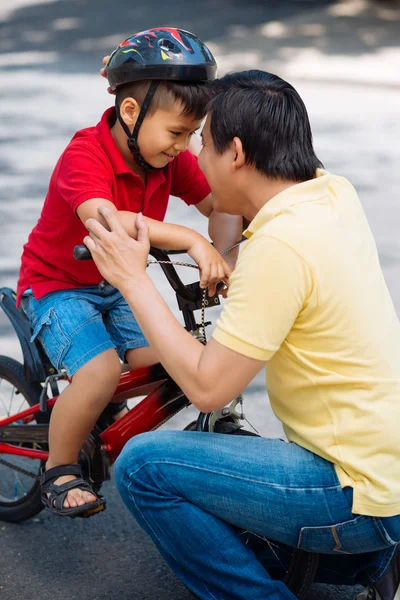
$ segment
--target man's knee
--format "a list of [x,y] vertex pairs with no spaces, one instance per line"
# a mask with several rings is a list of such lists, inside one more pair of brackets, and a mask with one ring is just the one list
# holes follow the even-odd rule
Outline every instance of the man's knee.
[[162,457],[162,449],[164,446],[163,439],[168,432],[148,432],[133,437],[125,446],[122,452],[116,461],[115,466],[115,478],[117,487],[121,492],[121,487],[125,487],[132,484],[137,477],[139,472],[145,466],[155,462],[157,458]]

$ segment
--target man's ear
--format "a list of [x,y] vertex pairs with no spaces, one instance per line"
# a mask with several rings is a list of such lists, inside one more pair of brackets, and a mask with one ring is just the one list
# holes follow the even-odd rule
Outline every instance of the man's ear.
[[135,124],[138,117],[140,111],[140,107],[137,101],[133,97],[128,97],[123,100],[120,106],[120,113],[123,120],[128,127],[133,127]]
[[242,143],[239,137],[234,137],[232,144],[232,149],[234,152],[234,160],[232,163],[232,171],[236,171],[245,165],[246,161]]

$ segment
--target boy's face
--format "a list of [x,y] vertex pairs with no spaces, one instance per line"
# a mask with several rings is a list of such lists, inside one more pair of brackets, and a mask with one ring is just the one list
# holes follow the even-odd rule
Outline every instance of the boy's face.
[[157,168],[161,168],[172,162],[177,155],[187,149],[191,136],[200,126],[202,120],[195,120],[191,115],[181,116],[182,105],[176,102],[167,109],[159,109],[152,115],[147,116],[144,120],[139,131],[138,142],[141,155],[148,163]]

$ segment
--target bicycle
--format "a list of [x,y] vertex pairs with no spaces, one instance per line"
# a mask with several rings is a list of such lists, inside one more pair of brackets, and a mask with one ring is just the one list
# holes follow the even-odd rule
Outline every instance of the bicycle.
[[[51,410],[59,394],[59,381],[68,380],[67,373],[55,370],[38,341],[30,342],[32,333],[30,323],[21,309],[16,308],[16,294],[9,288],[0,288],[0,304],[13,326],[21,344],[24,364],[6,356],[0,356],[0,401],[8,414],[0,420],[0,520],[17,523],[35,517],[43,508],[40,496],[39,472],[48,457],[48,433]],[[104,481],[110,479],[112,465],[128,440],[135,435],[156,429],[191,403],[159,363],[122,374],[112,401],[122,401],[137,395],[148,394],[122,418],[105,427],[98,422],[82,448],[79,459],[84,476],[98,493]],[[169,256],[180,252],[168,252],[151,247],[150,253],[162,269],[176,296],[179,309],[182,313],[185,329],[202,342],[206,343],[205,328],[212,323],[205,322],[205,309],[220,305],[218,293],[212,297],[199,287],[199,282],[183,284]],[[243,428],[243,400],[241,395],[223,409],[208,414],[202,413],[184,429],[239,435],[258,435]],[[317,568],[318,556],[295,549],[288,567],[278,574],[299,598],[306,594]],[[247,532],[242,532],[256,550],[262,541],[267,542],[277,557],[281,547],[273,542],[255,537]],[[77,246],[73,252],[78,260],[89,259],[90,255],[85,246]],[[200,309],[202,314],[200,325],[196,321],[195,313]],[[2,397],[9,392],[9,402],[5,403]],[[14,405],[18,403],[18,409],[14,412]],[[174,264],[192,266],[185,263]]]

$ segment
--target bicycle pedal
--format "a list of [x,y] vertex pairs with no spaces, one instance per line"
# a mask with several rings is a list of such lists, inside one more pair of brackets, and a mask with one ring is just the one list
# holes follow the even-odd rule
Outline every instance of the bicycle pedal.
[[77,515],[73,518],[89,518],[100,512],[103,512],[106,508],[106,504],[104,501],[104,503],[97,507],[92,509],[90,509],[84,513]]

